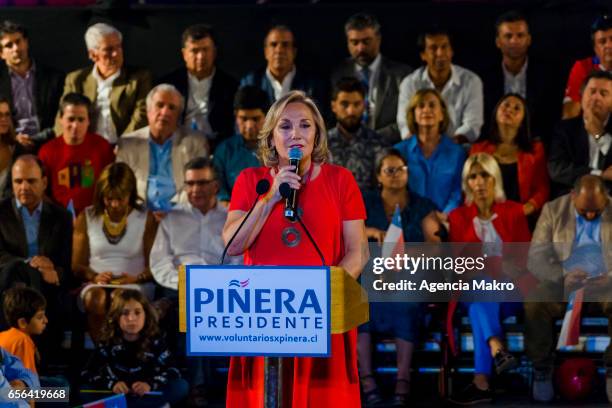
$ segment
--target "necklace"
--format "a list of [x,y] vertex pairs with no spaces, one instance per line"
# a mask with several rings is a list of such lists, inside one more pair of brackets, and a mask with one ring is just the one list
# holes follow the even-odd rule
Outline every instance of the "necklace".
[[126,213],[119,222],[113,222],[108,214],[106,209],[103,215],[103,232],[107,240],[110,244],[115,245],[119,243],[125,234],[127,229],[127,220],[129,211],[126,211]]
[[313,170],[314,168],[314,163],[311,161],[309,168],[302,178],[301,184],[304,185],[311,179]]

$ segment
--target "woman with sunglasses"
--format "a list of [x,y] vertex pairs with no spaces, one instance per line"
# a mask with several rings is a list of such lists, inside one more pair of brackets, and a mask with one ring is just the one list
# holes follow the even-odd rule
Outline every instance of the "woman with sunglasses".
[[[408,190],[409,173],[407,163],[401,153],[395,149],[385,149],[376,158],[376,178],[378,182],[379,190],[365,193],[364,198],[367,216],[366,223],[366,233],[370,241],[382,243],[396,208],[399,206],[404,242],[439,242],[439,238],[435,235],[439,228],[435,214],[436,206],[432,201]],[[397,358],[397,376],[393,401],[393,406],[407,406],[410,390],[410,377],[411,361],[415,343],[418,339],[419,318],[421,309],[419,303],[401,302],[371,302],[370,307],[370,321],[359,327],[358,342],[358,358],[361,382],[364,396],[363,401],[367,407],[379,404],[382,400],[372,369],[371,352],[371,333],[391,334],[395,339]]]

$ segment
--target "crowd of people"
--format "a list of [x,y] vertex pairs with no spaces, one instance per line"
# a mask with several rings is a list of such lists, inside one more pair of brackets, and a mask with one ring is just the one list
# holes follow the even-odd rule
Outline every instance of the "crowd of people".
[[[181,50],[184,66],[156,80],[148,70],[124,65],[122,33],[106,22],[88,27],[84,40],[92,65],[64,74],[31,57],[27,28],[10,21],[0,22],[0,206],[0,291],[2,295],[0,401],[12,389],[68,386],[66,377],[46,375],[46,363],[61,349],[75,347],[76,332],[84,331],[84,347],[93,351],[73,389],[95,391],[82,394],[83,401],[109,393],[126,394],[129,406],[204,405],[207,382],[205,358],[184,358],[184,339],[176,328],[179,266],[190,264],[216,264],[256,197],[256,181],[268,178],[271,186],[229,248],[228,263],[296,265],[338,264],[357,279],[367,261],[367,241],[382,242],[396,210],[401,213],[401,227],[406,242],[566,243],[571,250],[555,249],[553,264],[532,267],[544,293],[583,286],[594,291],[611,290],[612,259],[604,246],[612,240],[612,151],[612,16],[602,15],[590,26],[594,55],[575,62],[568,79],[564,99],[550,104],[546,71],[529,52],[531,36],[527,17],[513,10],[498,17],[495,42],[502,56],[481,73],[453,64],[453,37],[441,26],[421,32],[416,43],[423,66],[415,69],[381,55],[381,26],[374,16],[362,13],[351,16],[344,27],[349,55],[326,81],[296,65],[295,37],[289,26],[273,25],[264,39],[265,66],[249,72],[239,82],[216,66],[217,39],[211,27],[201,23],[184,29]],[[332,336],[331,359],[294,359],[291,392],[284,393],[294,406],[332,405],[349,406],[375,406],[382,402],[371,357],[372,332],[382,332],[396,339],[398,368],[393,405],[409,405],[412,355],[418,341],[422,306],[416,303],[371,304],[371,321],[356,330]],[[469,386],[451,397],[452,403],[471,404],[493,400],[489,377],[516,366],[517,361],[507,350],[500,321],[506,304],[465,302],[458,305],[469,317],[474,336],[474,377]],[[540,402],[553,400],[553,322],[565,311],[563,302],[530,302],[525,304],[525,349],[534,366],[533,398]],[[260,358],[231,358],[227,395],[228,406],[256,406],[263,397]],[[301,190],[300,213],[323,251],[315,251],[302,236],[305,231],[282,217],[280,184]],[[575,249],[589,243],[603,248],[594,258],[604,269],[594,277],[579,268],[571,268]],[[608,398],[612,401],[612,345],[605,353]],[[304,154],[298,170],[289,165],[288,151],[298,146]],[[593,303],[593,309],[610,316],[609,303]]]

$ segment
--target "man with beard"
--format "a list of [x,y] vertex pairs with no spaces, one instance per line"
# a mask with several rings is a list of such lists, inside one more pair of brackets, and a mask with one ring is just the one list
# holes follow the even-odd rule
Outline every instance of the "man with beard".
[[352,76],[362,81],[366,89],[366,102],[363,119],[365,125],[380,134],[390,145],[400,141],[400,134],[395,119],[395,111],[397,107],[399,87],[400,81],[412,71],[410,67],[382,56],[380,52],[381,40],[380,24],[373,15],[359,13],[350,17],[345,24],[345,32],[347,40],[347,46],[351,57],[338,66],[332,75],[332,86],[344,77]]
[[217,196],[222,205],[228,206],[233,186],[240,172],[244,169],[250,167],[256,167],[261,165],[256,153],[257,149],[257,137],[263,125],[268,106],[268,98],[264,91],[254,86],[245,86],[236,93],[234,100],[234,111],[236,127],[239,132],[220,143],[214,153],[213,163],[218,175],[219,189]]
[[610,149],[612,142],[612,122],[610,118],[612,110],[612,73],[605,71],[593,71],[586,79],[583,85],[581,99],[581,105],[582,115],[572,119],[563,120],[553,133],[548,165],[550,177],[553,182],[553,196],[557,197],[570,191],[576,180],[586,174],[591,174],[599,176],[605,181],[606,187],[609,193],[612,186],[612,156]]
[[363,85],[357,78],[345,77],[335,84],[333,89],[331,107],[338,124],[328,132],[328,147],[331,154],[333,163],[346,167],[352,172],[361,190],[366,190],[374,187],[374,175],[375,157],[386,145],[380,135],[362,124],[361,119],[365,109],[365,89]]

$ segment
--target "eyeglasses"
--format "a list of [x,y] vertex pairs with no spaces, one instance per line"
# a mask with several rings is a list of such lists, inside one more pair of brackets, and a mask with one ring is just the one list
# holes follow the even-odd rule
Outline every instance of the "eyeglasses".
[[191,188],[195,186],[202,187],[206,186],[216,181],[215,179],[205,180],[207,179],[201,179],[199,180],[189,180],[184,182],[185,187],[187,187]]
[[382,168],[381,170],[385,175],[392,176],[396,174],[397,173],[402,173],[408,170],[406,165],[403,166],[395,167],[390,167]]

